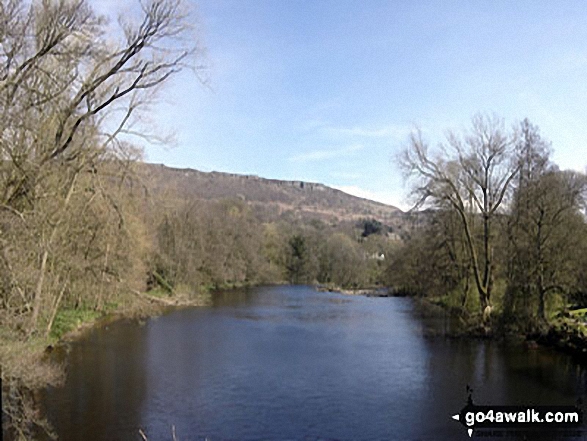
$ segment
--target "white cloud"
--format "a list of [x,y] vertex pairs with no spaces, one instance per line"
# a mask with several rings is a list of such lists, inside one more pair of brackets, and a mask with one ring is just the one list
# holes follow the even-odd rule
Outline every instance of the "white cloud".
[[330,176],[335,178],[348,179],[353,180],[361,178],[363,176],[359,173],[347,172],[332,172],[331,171]]
[[402,195],[398,193],[382,191],[372,191],[353,185],[344,185],[340,186],[331,186],[334,188],[355,196],[379,202],[397,207],[404,211],[408,210],[411,208]]
[[321,118],[306,119],[300,126],[301,131],[312,132],[326,138],[334,139],[349,138],[369,140],[391,139],[397,141],[401,141],[405,140],[413,129],[413,125],[387,124],[389,125],[374,125],[370,124],[349,126],[338,126],[327,122]]
[[365,147],[359,144],[355,144],[346,147],[335,149],[325,150],[327,149],[319,149],[303,153],[290,157],[288,161],[295,162],[305,162],[318,161],[342,157],[350,156],[356,152],[361,150]]
[[359,126],[349,127],[328,127],[322,128],[325,132],[333,136],[340,137],[348,137],[375,138],[391,138],[397,140],[402,140],[406,138],[412,129],[411,127],[396,125],[389,125],[380,127],[367,126],[363,127]]

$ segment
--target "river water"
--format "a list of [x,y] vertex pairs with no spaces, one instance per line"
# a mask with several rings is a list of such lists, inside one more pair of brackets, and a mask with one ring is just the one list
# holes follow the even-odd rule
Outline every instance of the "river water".
[[472,389],[476,404],[517,405],[573,405],[585,392],[587,373],[569,357],[544,349],[528,349],[489,342],[446,339],[439,332],[447,321],[423,317],[408,298],[373,298],[318,292],[307,286],[280,286],[216,293],[211,307],[181,309],[147,321],[143,325],[122,321],[93,331],[72,346],[68,359],[68,374],[65,386],[47,391],[45,403],[60,440],[140,440],[139,429],[143,430],[151,441],[172,440],[172,425],[179,441],[199,439],[218,440],[296,439],[383,440],[469,439],[463,426],[450,418],[466,404],[468,384]]

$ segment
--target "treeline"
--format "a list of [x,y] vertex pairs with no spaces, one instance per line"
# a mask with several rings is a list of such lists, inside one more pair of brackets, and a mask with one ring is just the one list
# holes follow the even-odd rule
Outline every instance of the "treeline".
[[[238,200],[210,201],[189,201],[162,215],[155,232],[156,241],[151,260],[150,287],[161,287],[165,289],[193,290],[252,284],[275,283],[321,283],[347,288],[380,285],[385,273],[384,256],[394,245],[377,221],[369,219],[354,224],[333,225],[317,220],[306,222],[283,221],[262,223],[250,206]],[[378,225],[380,229],[374,230],[371,225]]]
[[141,16],[121,20],[117,30],[110,27],[106,19],[95,14],[86,0],[25,1],[7,0],[0,9],[0,213],[0,310],[3,325],[26,336],[49,334],[55,316],[64,305],[103,309],[113,293],[140,288],[145,270],[144,255],[150,245],[147,231],[133,198],[140,188],[132,165],[139,157],[137,149],[127,141],[130,136],[156,136],[139,125],[141,113],[148,110],[160,87],[184,67],[195,64],[200,56],[196,37],[190,39],[188,19],[180,0],[154,0],[140,4]]
[[432,151],[419,132],[414,132],[402,157],[403,167],[413,186],[413,193],[419,206],[430,208],[419,215],[429,219],[410,238],[396,256],[389,272],[389,282],[412,294],[430,296],[478,317],[488,326],[497,323],[527,330],[539,329],[558,313],[573,308],[587,306],[587,231],[586,214],[587,179],[584,173],[560,170],[550,159],[551,145],[541,137],[539,130],[526,119],[508,131],[499,118],[478,115],[474,118],[471,130],[461,136],[451,132],[440,150]]
[[[178,72],[187,67],[200,74],[201,50],[189,18],[180,0],[150,0],[137,4],[139,15],[121,18],[117,26],[94,12],[86,0],[3,0],[0,5],[0,369],[3,382],[3,421],[8,424],[8,433],[19,439],[31,439],[40,420],[32,407],[27,388],[45,385],[51,375],[39,362],[41,351],[65,311],[103,311],[130,305],[129,293],[144,287],[151,247],[151,232],[142,214],[143,203],[135,198],[144,188],[133,168],[139,152],[129,141],[133,138],[162,139],[140,121],[161,87]],[[82,316],[68,314],[75,324]]]
[[49,340],[86,319],[111,311],[127,310],[165,295],[188,294],[217,287],[276,282],[327,283],[347,287],[381,283],[383,255],[390,243],[384,228],[370,219],[358,225],[336,226],[323,223],[261,222],[250,207],[239,201],[185,201],[152,187],[139,164],[141,151],[130,141],[165,140],[142,120],[163,84],[186,67],[202,79],[202,52],[189,15],[182,0],[149,0],[138,3],[139,16],[121,18],[118,26],[95,14],[86,0],[4,0],[0,6],[0,363],[4,397],[3,419],[8,425],[8,432],[18,439],[31,439],[41,425],[29,389],[45,385],[53,375],[40,360]]
[[419,134],[415,132],[404,157],[405,170],[415,178],[415,195],[431,209],[404,245],[390,238],[390,228],[372,219],[337,224],[293,219],[265,222],[243,201],[178,200],[163,191],[154,191],[138,164],[141,152],[129,141],[134,137],[157,137],[141,124],[141,112],[147,111],[160,88],[186,66],[199,73],[201,50],[180,0],[151,0],[140,3],[141,15],[134,20],[128,17],[114,30],[82,0],[25,1],[7,0],[0,5],[0,321],[0,369],[8,399],[4,404],[11,432],[25,440],[31,438],[36,421],[21,387],[42,385],[48,378],[36,368],[39,354],[26,352],[44,345],[68,317],[75,323],[85,314],[132,308],[145,290],[172,295],[229,286],[266,283],[319,283],[348,288],[387,284],[412,293],[446,298],[447,302],[488,317],[498,316],[525,323],[541,322],[571,302],[583,305],[587,287],[587,234],[585,220],[585,175],[558,170],[549,158],[550,147],[528,121],[509,131],[495,119],[476,118],[469,135],[450,135],[442,155],[432,155]]

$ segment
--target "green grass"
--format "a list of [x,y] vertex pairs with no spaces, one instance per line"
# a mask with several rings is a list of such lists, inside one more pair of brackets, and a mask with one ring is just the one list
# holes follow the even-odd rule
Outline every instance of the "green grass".
[[89,322],[98,318],[103,314],[92,309],[63,309],[58,312],[55,318],[51,331],[51,337],[58,339],[68,332],[75,329],[85,322]]
[[587,321],[587,308],[581,308],[583,309],[570,310],[568,311],[571,316],[579,320],[583,321]]
[[119,307],[120,306],[118,302],[106,302],[104,306],[105,311],[110,311],[108,312],[116,311]]
[[158,287],[147,291],[147,294],[158,298],[163,298],[168,297],[170,296],[170,292],[166,289],[161,287]]

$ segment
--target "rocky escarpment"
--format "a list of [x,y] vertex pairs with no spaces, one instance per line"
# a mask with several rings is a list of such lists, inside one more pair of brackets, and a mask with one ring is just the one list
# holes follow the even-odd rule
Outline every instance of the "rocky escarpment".
[[318,219],[329,222],[354,221],[363,218],[374,218],[393,228],[397,234],[408,228],[412,218],[396,207],[357,197],[319,183],[270,179],[266,179],[259,176],[217,172],[206,172],[190,169],[179,169],[156,164],[142,164],[141,169],[145,182],[155,193],[163,193],[169,198],[217,200],[222,199],[239,199],[252,206],[268,220],[274,220],[282,215],[307,219]]

